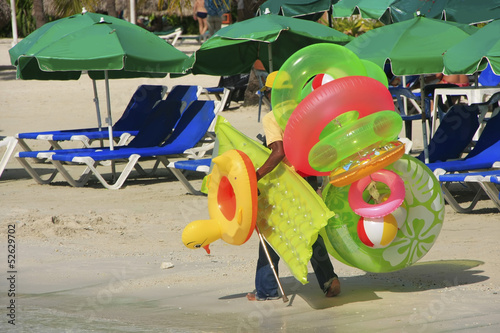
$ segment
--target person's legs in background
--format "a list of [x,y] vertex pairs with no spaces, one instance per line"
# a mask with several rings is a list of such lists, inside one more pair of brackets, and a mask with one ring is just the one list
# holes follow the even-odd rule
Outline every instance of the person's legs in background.
[[238,0],[237,3],[237,15],[238,13],[237,21],[240,22],[244,20],[245,19],[244,14],[245,14],[244,11],[245,6],[244,4],[244,0]]
[[207,24],[208,22],[209,37],[210,37],[221,28],[222,22],[222,17],[220,16],[212,15],[208,15]]
[[[318,237],[312,248],[313,252],[310,261],[314,271],[320,287],[328,298],[338,295],[340,292],[340,283],[337,275],[336,275],[323,239],[319,234]],[[313,176],[304,178],[316,192],[319,186],[317,177]]]
[[[332,297],[340,294],[340,283],[336,275],[323,239],[319,234],[318,237],[312,248],[313,253],[310,261],[314,271],[320,287],[327,297]],[[257,265],[255,280],[255,284],[256,292],[247,294],[247,300],[258,300],[279,299],[278,287],[279,286],[264,249],[259,241],[259,255]],[[267,249],[277,275],[278,275],[278,269],[279,257],[272,247],[267,244]],[[318,187],[317,177],[307,177],[306,180],[316,191]]]
[[320,287],[323,291],[327,297],[337,296],[340,292],[340,283],[337,275],[335,272],[323,239],[319,234],[318,238],[312,247],[313,253],[310,261],[314,271]]
[[[256,292],[254,295],[248,293],[247,298],[250,300],[258,300],[275,299],[279,298],[278,287],[278,282],[277,282],[267,257],[264,249],[261,243],[259,241],[259,255],[257,265],[255,280],[255,284]],[[276,270],[276,274],[278,274],[278,269],[279,257],[273,249],[267,244],[267,249],[273,263],[274,269]]]
[[200,36],[202,36],[204,35],[208,28],[207,23],[207,17],[199,17],[198,15],[197,21],[198,19],[199,28],[199,32]]

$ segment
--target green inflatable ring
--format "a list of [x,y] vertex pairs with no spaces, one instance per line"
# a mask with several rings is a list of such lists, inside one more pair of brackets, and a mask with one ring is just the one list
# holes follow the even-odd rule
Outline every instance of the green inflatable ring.
[[335,79],[348,76],[367,76],[367,72],[363,64],[356,54],[347,48],[336,44],[326,43],[318,43],[303,48],[291,55],[279,70],[273,83],[271,101],[273,112],[278,123],[284,131],[287,121],[293,111],[303,98],[303,89],[307,82],[313,77],[318,74],[324,73],[330,75]]
[[444,202],[442,192],[438,181],[429,168],[419,160],[408,155],[404,155],[403,157],[386,168],[398,174],[404,180],[406,194],[397,219],[398,225],[398,231],[396,237],[389,246],[382,248],[371,248],[362,243],[357,234],[357,225],[360,217],[353,212],[347,200],[349,186],[342,187],[328,186],[323,190],[323,197],[326,204],[336,214],[329,221],[322,235],[326,234],[325,241],[331,255],[340,261],[347,264],[369,272],[386,272],[395,271],[410,266],[423,257],[432,247],[440,232],[444,217]]
[[371,77],[375,79],[384,84],[385,87],[388,87],[388,80],[387,76],[382,68],[381,68],[377,65],[371,61],[365,59],[361,59],[361,61],[365,67],[365,68],[367,72],[367,76]]

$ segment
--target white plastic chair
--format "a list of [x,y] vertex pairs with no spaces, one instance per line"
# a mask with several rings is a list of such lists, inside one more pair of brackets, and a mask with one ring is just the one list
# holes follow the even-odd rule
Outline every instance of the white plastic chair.
[[179,38],[181,37],[182,33],[182,29],[181,27],[177,27],[173,32],[163,35],[158,35],[159,37],[163,39],[167,42],[171,44],[173,46],[175,46]]
[[12,155],[17,144],[17,139],[14,137],[6,137],[1,140],[0,141],[0,147],[6,147],[6,151],[4,153],[1,160],[0,161],[0,178],[9,160]]

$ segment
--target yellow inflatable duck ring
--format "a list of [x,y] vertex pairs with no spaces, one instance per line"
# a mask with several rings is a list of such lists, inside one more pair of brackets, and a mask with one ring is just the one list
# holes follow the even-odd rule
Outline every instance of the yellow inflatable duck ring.
[[258,203],[257,182],[255,169],[249,157],[243,151],[232,149],[213,159],[213,168],[211,173],[208,177],[208,206],[210,219],[193,221],[186,226],[182,234],[182,240],[185,246],[193,249],[202,247],[210,254],[209,244],[219,239],[233,245],[240,245],[246,242],[251,236],[256,224]]

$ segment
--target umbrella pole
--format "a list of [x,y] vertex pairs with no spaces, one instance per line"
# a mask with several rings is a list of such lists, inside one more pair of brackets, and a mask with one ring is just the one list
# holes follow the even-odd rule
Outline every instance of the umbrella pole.
[[278,274],[277,274],[271,258],[268,251],[266,243],[261,233],[260,232],[258,225],[256,225],[256,231],[265,253],[278,284],[281,294],[282,294],[283,302],[288,302],[288,298],[284,292],[283,288],[279,279]]
[[[96,82],[93,78],[92,83],[93,81],[94,98],[93,100],[95,104],[97,117],[98,130],[101,131],[102,129],[101,113],[100,112],[99,100],[98,95]],[[103,140],[102,138],[100,139],[101,147],[103,147]]]
[[[105,79],[105,85],[107,104],[107,115],[106,122],[108,125],[109,140],[109,144],[110,150],[114,150],[114,147],[112,123],[111,106],[110,101],[109,82],[109,78],[107,69],[104,71]],[[112,175],[113,180],[114,182],[116,178],[115,167],[114,161],[111,161]]]
[[[408,101],[406,97],[404,97],[403,100],[404,110],[404,112],[407,116],[408,112]],[[402,77],[402,83],[404,89],[406,86],[406,77],[404,74]],[[409,139],[411,139],[410,137]]]
[[108,126],[109,139],[110,143],[110,150],[114,150],[113,143],[113,136],[112,123],[111,106],[110,101],[109,82],[108,71],[106,70],[104,71],[105,79],[105,84],[107,104],[107,115],[106,122]]
[[422,132],[424,151],[424,157],[425,163],[429,163],[428,148],[427,136],[426,115],[425,102],[424,83],[425,85],[424,75],[420,75],[420,82],[421,98],[422,120]]
[[15,46],[18,42],[18,32],[17,25],[15,0],[10,0],[11,10],[11,15],[12,35],[13,37],[12,46]]
[[136,19],[136,1],[134,0],[130,0],[130,23],[136,24],[137,20]]
[[272,46],[269,42],[268,47],[268,51],[269,67],[269,73],[272,73],[274,71],[273,68],[272,50]]

